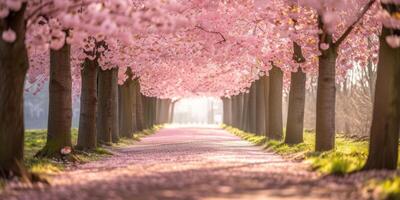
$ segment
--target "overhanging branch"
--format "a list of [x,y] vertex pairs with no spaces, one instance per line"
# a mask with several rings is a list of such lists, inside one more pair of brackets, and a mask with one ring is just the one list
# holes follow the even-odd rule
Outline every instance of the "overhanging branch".
[[362,19],[365,14],[371,7],[375,1],[376,0],[370,0],[364,7],[361,11],[359,15],[355,21],[351,24],[343,34],[334,44],[337,47],[341,45],[341,44],[347,37],[355,27],[360,20]]
[[219,44],[227,41],[223,34],[220,32],[215,31],[211,31],[207,30],[200,26],[196,25],[195,27],[205,32],[213,34],[217,34],[223,39],[220,41],[216,43]]

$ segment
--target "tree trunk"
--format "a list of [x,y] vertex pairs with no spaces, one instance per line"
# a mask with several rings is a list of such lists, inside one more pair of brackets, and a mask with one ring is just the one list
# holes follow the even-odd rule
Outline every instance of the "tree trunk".
[[279,67],[273,66],[273,67],[270,72],[270,80],[269,103],[269,129],[268,134],[267,136],[271,139],[277,140],[281,140],[283,137],[283,112],[282,108],[283,82],[283,73]]
[[238,117],[239,119],[238,114],[238,95],[236,95],[231,97],[231,126],[237,128],[238,128]]
[[152,97],[151,99],[152,105],[151,109],[152,117],[151,124],[150,128],[157,124],[157,119],[156,121],[158,113],[157,112],[157,99],[156,97]]
[[248,132],[249,130],[249,93],[243,93],[242,96],[242,112],[241,127],[240,129],[245,131]]
[[170,106],[169,109],[169,114],[168,121],[169,123],[173,123],[174,119],[174,110],[176,102],[176,100],[174,101],[172,101]]
[[150,118],[149,113],[150,109],[148,97],[147,97],[143,95],[140,96],[142,96],[143,108],[143,122],[144,126],[143,127],[144,129],[148,129],[149,128],[149,124]]
[[148,123],[147,128],[151,128],[153,124],[153,116],[154,118],[153,105],[154,105],[153,102],[153,98],[151,97],[147,97],[147,105]]
[[156,104],[155,102],[156,108],[156,113],[155,111],[156,115],[155,114],[156,121],[155,119],[156,124],[160,124],[162,123],[163,107],[163,100],[156,97],[155,100]]
[[243,108],[243,94],[239,94],[235,96],[235,103],[234,107],[236,111],[235,116],[236,120],[236,124],[235,128],[242,129],[241,123],[243,116],[243,112],[242,114]]
[[377,69],[377,75],[375,95],[372,124],[370,134],[369,155],[364,169],[397,169],[398,153],[399,131],[400,109],[400,48],[391,48],[384,39],[390,34],[391,30],[383,28],[380,38],[380,42],[379,61]]
[[119,105],[118,86],[118,69],[116,68],[114,69],[112,69],[112,83],[111,88],[112,94],[111,98],[113,98],[113,100],[111,102],[111,111],[112,111],[111,115],[111,119],[113,120],[111,129],[112,131],[112,142],[117,143],[119,140]]
[[122,137],[131,138],[133,137],[133,132],[135,128],[133,122],[134,121],[133,114],[135,110],[133,107],[134,105],[133,100],[137,98],[131,98],[134,96],[135,92],[134,85],[134,81],[130,79],[128,79],[119,89],[119,118],[120,134]]
[[168,112],[167,108],[168,100],[166,99],[161,99],[157,98],[157,104],[156,119],[157,117],[156,123],[159,124],[163,124],[167,122],[165,122],[166,116],[166,112]]
[[265,102],[264,105],[265,113],[264,111],[265,123],[264,122],[265,130],[265,136],[267,136],[269,135],[270,123],[269,117],[270,113],[269,105],[270,99],[269,101],[270,93],[270,76],[262,76],[261,79],[264,84],[264,98]]
[[260,77],[260,79],[256,81],[256,126],[256,132],[254,132],[258,135],[263,135],[265,132],[265,101],[265,94],[264,81],[265,79]]
[[[17,12],[12,12],[5,18],[0,20],[2,24],[6,22],[17,35],[16,40],[12,43],[8,43],[0,38],[0,176],[5,177],[9,177],[15,175],[20,176],[24,176],[25,172],[23,161],[24,127],[23,102],[23,97],[25,77],[29,66],[27,50],[25,44],[25,38],[26,28],[24,18],[26,7],[26,3],[24,3],[22,8]],[[0,31],[4,32],[4,27],[0,25]]]
[[115,95],[115,91],[112,90],[115,89],[116,81],[114,77],[115,69],[109,70],[103,70],[99,69],[98,86],[98,94],[97,117],[97,132],[98,140],[99,144],[111,145],[112,141],[112,136],[116,134],[114,133],[116,126],[114,123],[116,122],[115,118],[117,117],[115,111],[118,110],[115,103],[117,100]]
[[232,102],[232,97],[231,97],[227,99],[227,116],[226,114],[227,119],[225,120],[227,120],[226,124],[230,126],[232,126],[232,104],[231,106]]
[[131,121],[132,127],[131,132],[132,134],[138,131],[137,122],[137,106],[138,108],[137,102],[138,104],[136,94],[138,92],[139,86],[138,86],[139,84],[138,79],[134,79],[130,85],[130,92],[129,92],[131,103],[130,101],[132,111],[131,114]]
[[162,107],[161,103],[162,105],[161,99],[157,98],[155,100],[155,105],[156,109],[154,110],[156,110],[155,119],[156,124],[160,124],[161,120],[162,111],[161,107]]
[[94,150],[97,146],[96,120],[97,106],[97,83],[98,65],[97,60],[93,60],[85,59],[81,73],[81,78],[82,80],[80,117],[79,124],[78,137],[78,141],[77,148],[83,150]]
[[156,123],[160,124],[164,124],[167,123],[168,119],[168,115],[170,100],[168,99],[158,99],[159,101],[160,106],[159,107],[160,110],[157,112],[159,115],[159,121]]
[[304,114],[305,104],[305,94],[306,90],[305,86],[306,82],[306,75],[301,69],[297,69],[299,71],[291,73],[291,81],[289,97],[289,105],[288,110],[287,127],[286,132],[285,143],[290,144],[295,144],[302,143],[303,141]]
[[150,116],[150,124],[149,128],[150,128],[155,124],[156,114],[156,98],[152,97],[150,97],[150,114],[149,112]]
[[225,124],[226,124],[227,119],[226,114],[227,116],[227,99],[226,97],[222,97],[221,99],[223,104],[223,118],[222,123]]
[[317,99],[316,122],[316,151],[328,151],[333,149],[335,144],[335,108],[336,96],[335,71],[337,55],[336,48],[331,47],[327,50],[322,52],[322,54],[319,58],[319,74],[318,78]]
[[142,131],[143,130],[145,126],[144,121],[144,106],[143,99],[142,95],[140,91],[140,85],[138,82],[137,89],[135,94],[137,101],[136,114],[137,118],[136,122],[138,131]]
[[162,123],[164,124],[169,123],[169,117],[170,113],[171,101],[172,103],[171,99],[165,99],[164,102],[165,102],[164,109],[163,121]]
[[43,157],[52,157],[59,158],[62,156],[61,149],[65,147],[72,147],[71,136],[72,114],[72,83],[70,59],[70,45],[66,44],[59,50],[50,50],[50,71],[49,94],[49,103],[48,126],[47,140],[44,148],[38,152],[36,156]]
[[257,87],[256,82],[253,82],[250,89],[249,98],[249,132],[254,133],[258,132],[257,131],[257,98],[256,100]]

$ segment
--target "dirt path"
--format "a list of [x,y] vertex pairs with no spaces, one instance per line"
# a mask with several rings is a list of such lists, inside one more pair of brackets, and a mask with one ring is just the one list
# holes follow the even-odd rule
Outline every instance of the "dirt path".
[[171,127],[161,130],[156,134],[143,139],[139,144],[114,150],[117,154],[103,160],[82,165],[77,168],[62,173],[53,179],[51,187],[36,187],[31,189],[15,190],[10,190],[0,195],[0,199],[28,199],[32,200],[61,199],[69,200],[88,199],[147,199],[151,200],[162,199],[267,199],[358,199],[355,185],[338,178],[320,178],[314,173],[307,171],[304,164],[287,161],[272,153],[269,153],[218,128],[196,128],[184,127],[178,128]]

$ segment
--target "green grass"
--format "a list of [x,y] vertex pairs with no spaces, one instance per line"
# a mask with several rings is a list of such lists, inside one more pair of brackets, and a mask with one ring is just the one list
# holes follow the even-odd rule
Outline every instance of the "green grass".
[[288,157],[293,159],[304,160],[311,165],[314,170],[327,174],[334,174],[339,175],[349,173],[361,169],[366,160],[368,151],[368,141],[357,141],[353,139],[348,139],[340,135],[337,136],[335,150],[322,153],[314,152],[315,144],[315,133],[307,131],[304,134],[304,142],[296,145],[289,145],[277,140],[269,140],[264,136],[257,136],[251,133],[247,133],[235,128],[227,126],[222,126],[228,131],[236,135],[257,145],[261,145],[268,149],[272,150],[285,157]]
[[[36,153],[44,147],[46,143],[47,131],[45,130],[27,130],[25,133],[25,144],[24,148],[25,164],[30,171],[37,174],[46,175],[51,175],[59,172],[65,169],[66,165],[65,163],[50,159],[39,158],[34,157]],[[75,156],[79,161],[84,163],[93,161],[98,160],[106,156],[112,155],[112,153],[104,148],[100,147],[95,150],[91,152],[83,152],[77,151]],[[153,128],[144,130],[143,131],[134,133],[134,138],[122,138],[118,144],[115,144],[115,146],[124,146],[131,145],[138,141],[143,137],[147,136],[154,133],[158,130],[164,126],[161,125],[151,127]],[[72,142],[75,146],[77,142],[78,133],[78,129],[72,129]],[[1,182],[0,187],[1,189]]]
[[[27,167],[31,172],[44,175],[48,175],[53,174],[59,172],[63,170],[65,166],[64,164],[51,159],[39,158],[34,157],[36,153],[44,147],[46,143],[47,130],[27,130],[25,133],[24,159],[24,160]],[[76,144],[77,138],[77,129],[72,129],[72,133],[73,143]]]
[[374,180],[370,181],[366,189],[373,192],[373,195],[375,199],[389,200],[400,200],[400,176],[396,176],[398,177],[391,178],[384,180]]
[[1,193],[4,188],[6,184],[5,180],[1,179],[0,180],[0,191]]

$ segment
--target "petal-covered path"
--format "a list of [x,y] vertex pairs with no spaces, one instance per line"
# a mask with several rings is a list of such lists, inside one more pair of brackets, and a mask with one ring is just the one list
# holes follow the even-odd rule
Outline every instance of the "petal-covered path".
[[338,178],[322,178],[311,172],[307,171],[305,164],[288,161],[273,153],[267,152],[217,127],[168,127],[132,146],[114,149],[115,155],[102,160],[82,165],[77,168],[68,170],[55,177],[51,180],[51,185],[20,190],[10,190],[0,195],[0,199],[28,199],[32,200],[61,199],[69,200],[88,199],[155,199],[262,199],[359,199],[355,185]]

